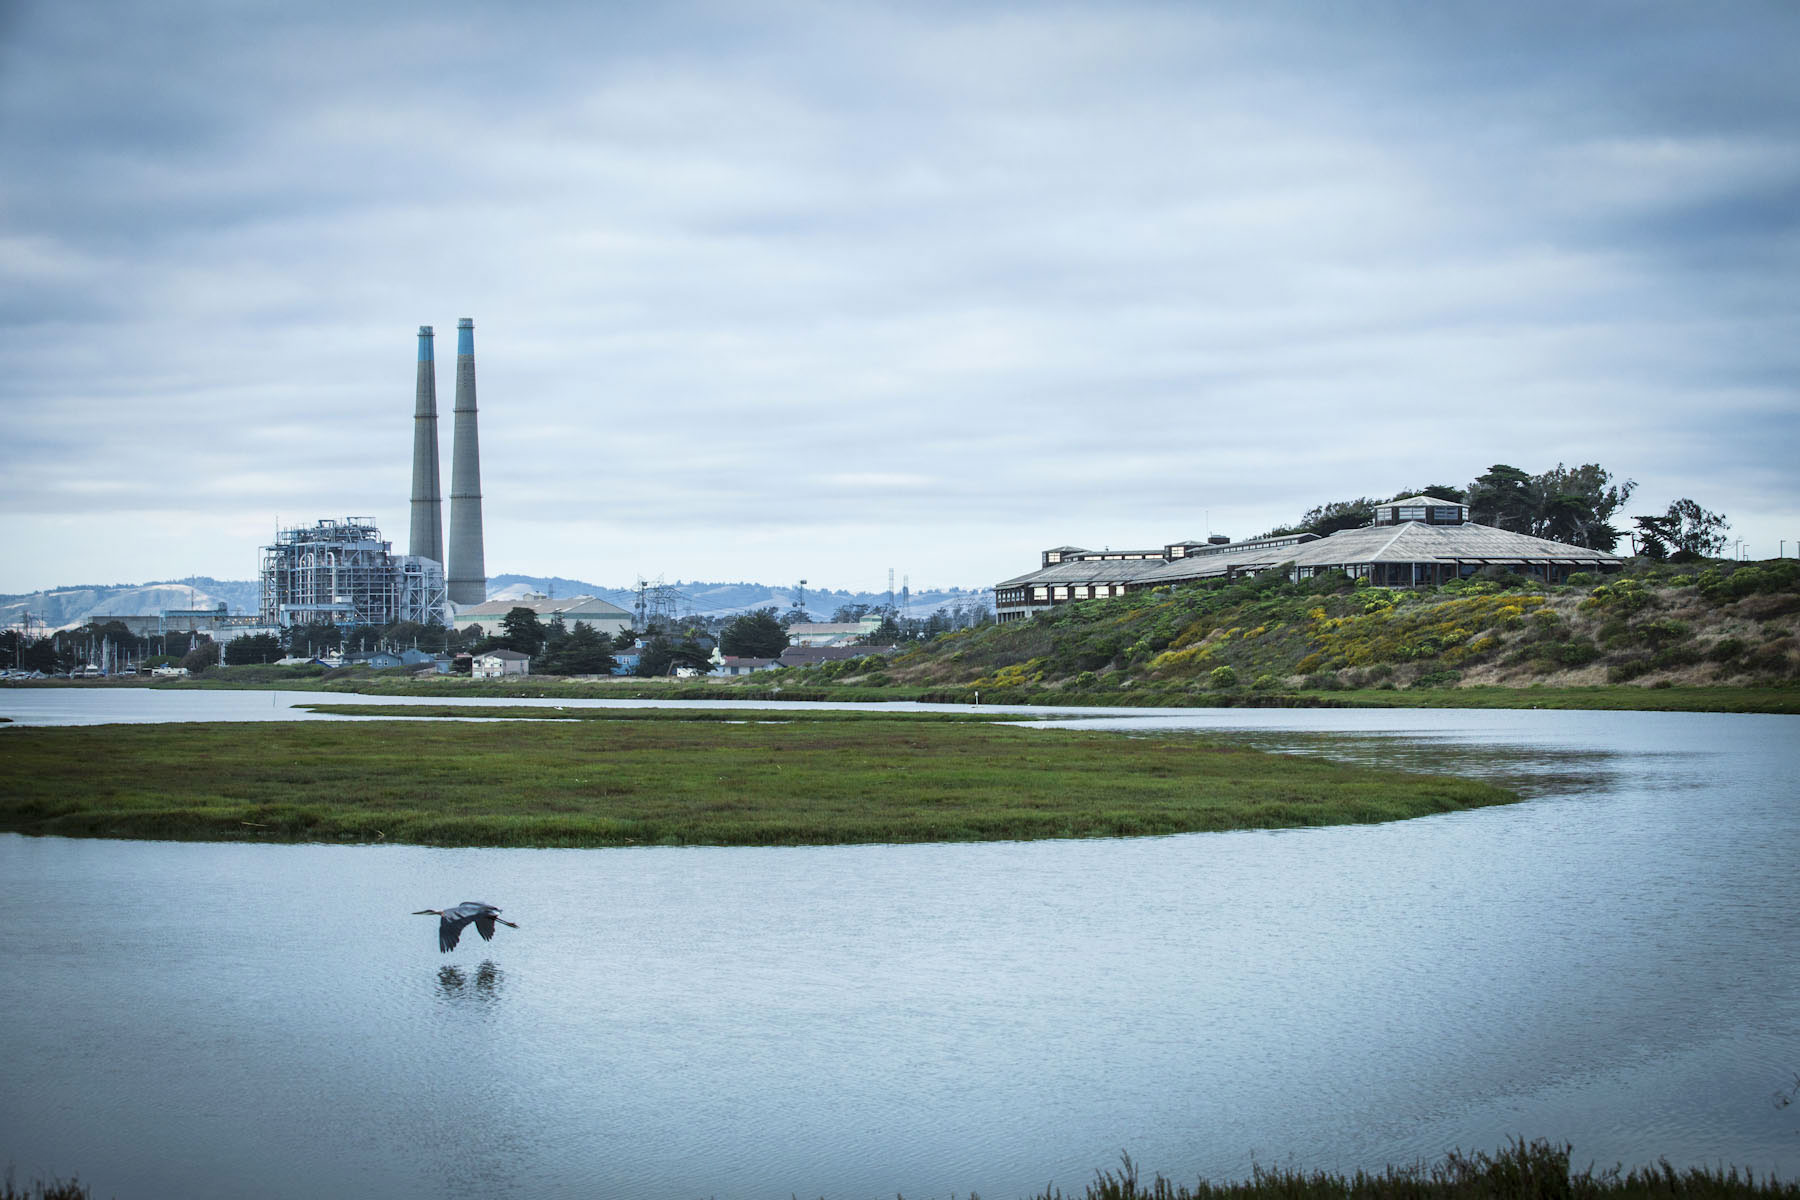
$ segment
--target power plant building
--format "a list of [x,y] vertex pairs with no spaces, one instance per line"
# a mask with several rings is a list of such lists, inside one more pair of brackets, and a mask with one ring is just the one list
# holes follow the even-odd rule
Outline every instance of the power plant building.
[[633,626],[632,613],[599,597],[584,595],[567,598],[552,598],[541,594],[532,593],[513,599],[498,599],[471,606],[456,606],[453,618],[453,627],[464,633],[474,625],[489,633],[496,632],[512,609],[522,607],[530,610],[544,623],[559,619],[572,631],[578,623],[588,625],[598,633],[611,637]]
[[358,517],[341,520],[322,520],[311,526],[279,530],[274,544],[262,548],[260,617],[264,624],[287,628],[317,624],[383,626],[400,621],[447,625],[445,580],[441,563],[418,555],[395,555],[374,524]]
[[418,328],[408,554],[396,555],[372,522],[361,518],[319,521],[314,526],[279,529],[274,544],[261,548],[261,621],[284,628],[315,624],[384,626],[401,620],[449,626],[450,605],[475,607],[487,600],[472,318],[459,319],[449,530],[446,548],[440,464],[433,327],[425,324]]

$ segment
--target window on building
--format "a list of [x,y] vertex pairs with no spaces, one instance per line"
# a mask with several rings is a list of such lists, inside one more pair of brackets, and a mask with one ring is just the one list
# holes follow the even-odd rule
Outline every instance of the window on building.
[[1048,598],[1048,589],[1044,586],[1034,586],[1032,589],[1034,599],[1042,600]]
[[1054,586],[1052,596],[1053,600],[1067,600],[1069,590],[1067,586]]
[[1412,521],[1426,521],[1426,506],[1400,506],[1396,508],[1397,520],[1401,522]]

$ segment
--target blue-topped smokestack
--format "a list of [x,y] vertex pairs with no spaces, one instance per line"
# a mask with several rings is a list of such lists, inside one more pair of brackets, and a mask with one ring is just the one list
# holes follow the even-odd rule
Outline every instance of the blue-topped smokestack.
[[484,555],[472,318],[461,318],[458,327],[458,348],[454,419],[453,465],[450,498],[450,536],[447,569],[448,601],[457,606],[481,604],[487,599]]
[[418,336],[418,364],[417,368],[409,554],[443,563],[442,500],[435,386],[434,337],[432,326],[420,326]]

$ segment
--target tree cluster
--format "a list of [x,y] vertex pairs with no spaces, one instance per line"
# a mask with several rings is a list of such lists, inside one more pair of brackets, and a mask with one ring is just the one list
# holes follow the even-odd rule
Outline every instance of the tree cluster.
[[1633,540],[1636,552],[1655,561],[1686,561],[1720,554],[1728,542],[1724,532],[1730,528],[1725,515],[1708,511],[1692,500],[1684,498],[1673,502],[1664,514],[1633,517],[1635,529]]
[[1495,464],[1471,484],[1467,496],[1471,521],[1568,544],[1607,551],[1613,551],[1623,535],[1609,521],[1626,502],[1637,485],[1630,479],[1614,484],[1611,474],[1595,463],[1571,469],[1560,463],[1553,469],[1534,476],[1508,464]]
[[1309,532],[1321,537],[1372,523],[1378,506],[1417,496],[1427,496],[1468,505],[1470,521],[1584,547],[1612,551],[1623,535],[1609,523],[1631,496],[1636,483],[1629,479],[1615,483],[1611,474],[1596,463],[1572,468],[1560,463],[1555,468],[1535,475],[1506,464],[1495,464],[1465,488],[1439,483],[1401,490],[1387,499],[1368,497],[1324,503],[1306,512],[1296,524],[1274,528],[1261,536],[1284,536]]
[[618,664],[612,654],[614,642],[587,623],[578,621],[571,630],[559,614],[546,623],[528,606],[514,606],[502,620],[499,633],[491,637],[483,635],[477,625],[467,631],[478,636],[468,648],[476,654],[496,649],[508,649],[532,656],[532,673],[559,675],[609,675]]
[[724,628],[719,637],[719,648],[724,654],[733,656],[770,659],[777,658],[790,644],[788,633],[779,620],[773,606],[740,615]]
[[272,634],[257,634],[238,637],[226,643],[224,651],[224,661],[227,666],[273,663],[284,657],[285,653],[280,638]]
[[684,636],[676,637],[660,632],[651,635],[641,651],[635,674],[641,677],[659,677],[669,675],[682,668],[688,668],[701,673],[709,673],[712,667],[711,648],[697,633],[690,631]]

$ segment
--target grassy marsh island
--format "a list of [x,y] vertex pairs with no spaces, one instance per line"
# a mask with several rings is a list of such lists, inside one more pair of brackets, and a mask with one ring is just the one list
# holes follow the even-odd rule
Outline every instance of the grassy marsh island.
[[[1266,753],[1194,736],[1033,729],[937,715],[666,710],[455,710],[441,715],[512,717],[501,722],[398,720],[24,728],[0,736],[0,829],[30,834],[204,840],[371,842],[488,846],[783,845],[1098,837],[1379,822],[1514,801],[1510,791],[1466,779],[1342,766],[1315,759]],[[408,707],[387,715],[423,716],[439,710]]]

